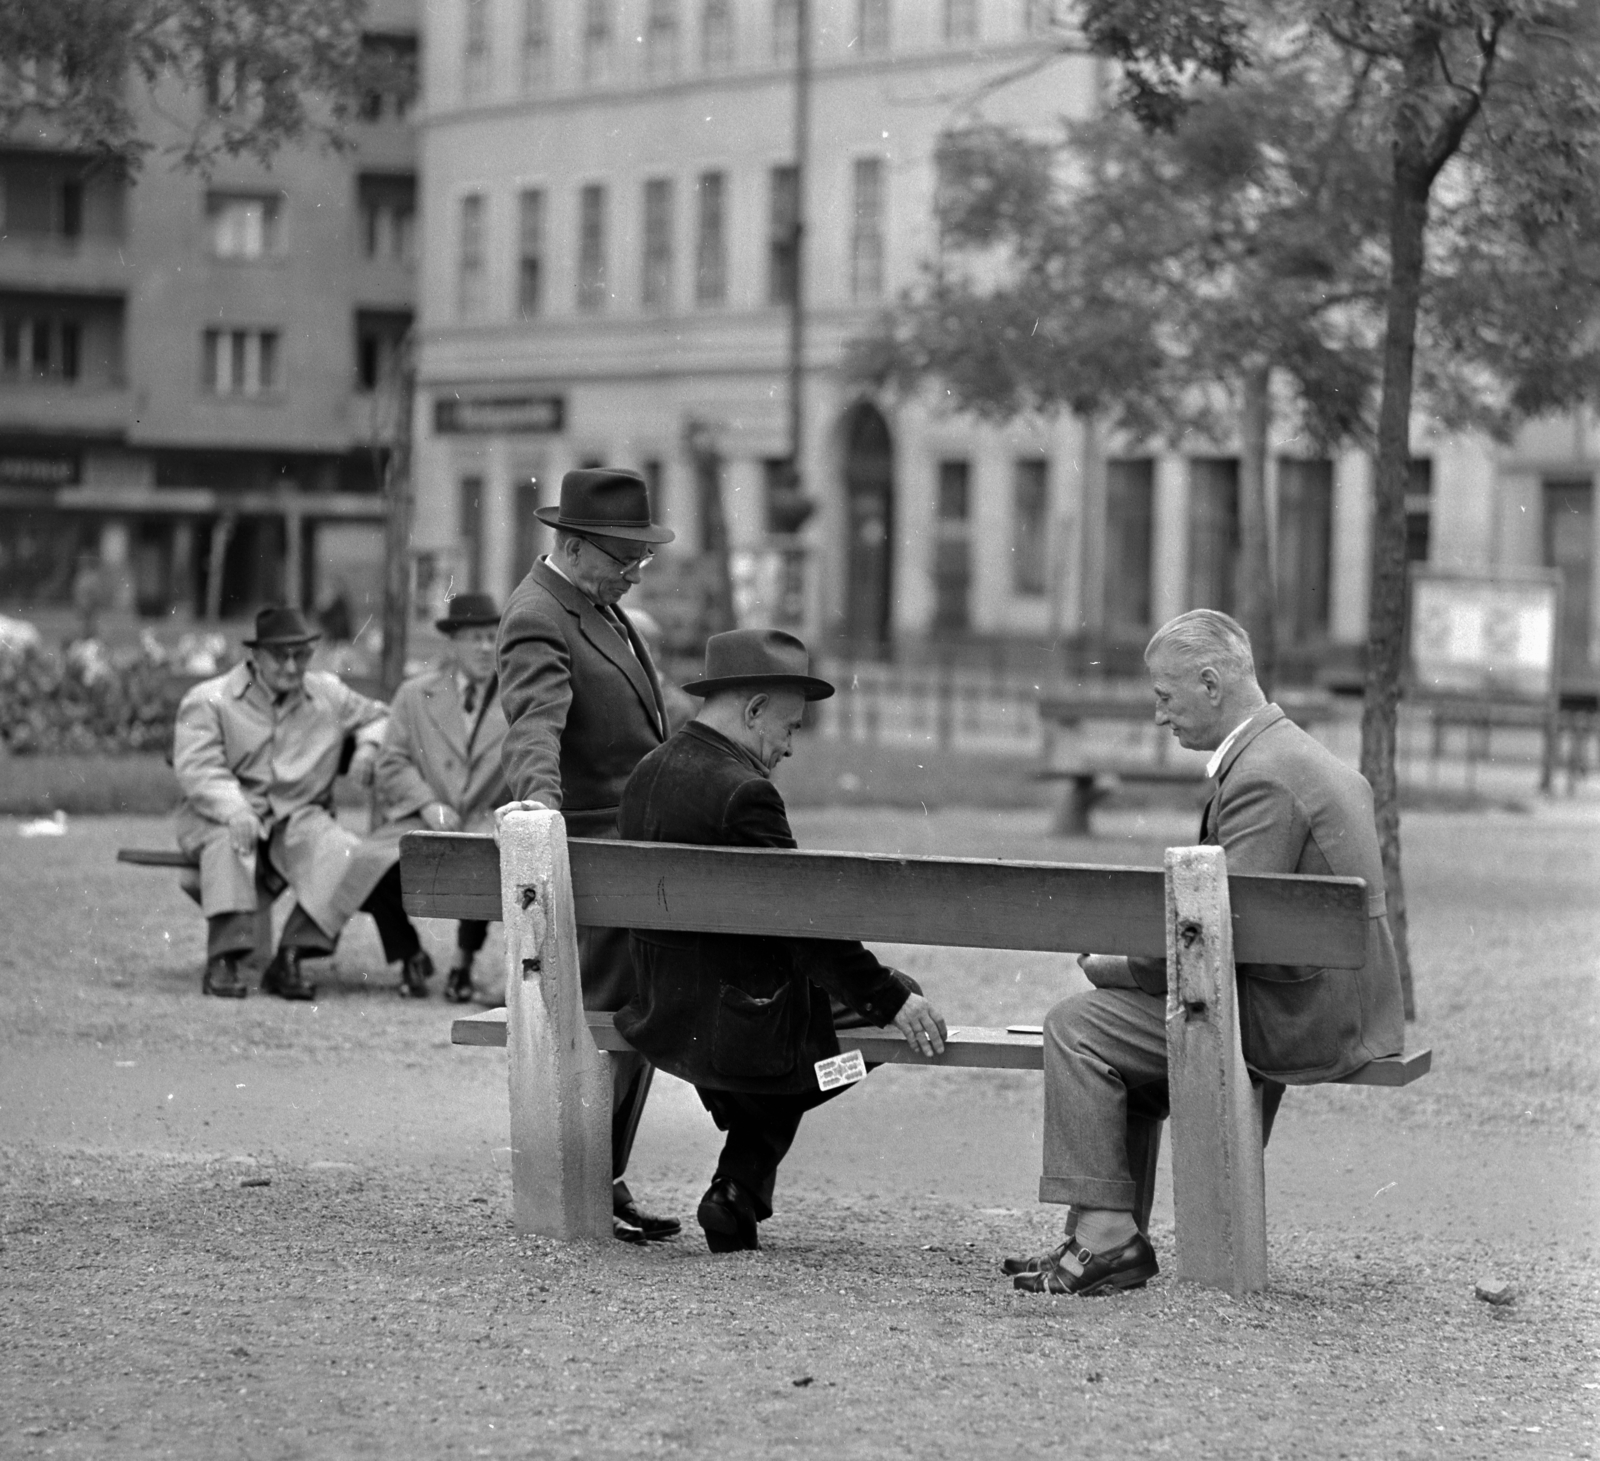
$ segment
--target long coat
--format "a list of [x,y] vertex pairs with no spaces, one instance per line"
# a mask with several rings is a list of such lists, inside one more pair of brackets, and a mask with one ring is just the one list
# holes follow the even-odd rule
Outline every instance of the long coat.
[[512,798],[535,799],[564,812],[574,836],[612,835],[623,786],[641,759],[665,740],[667,720],[659,679],[647,647],[619,608],[628,642],[587,596],[540,559],[512,593],[501,622],[498,644],[500,690],[509,727],[502,760]]
[[[1287,1085],[1332,1081],[1376,1058],[1398,1054],[1403,1050],[1404,1018],[1397,959],[1386,913],[1385,884],[1369,783],[1270,704],[1247,721],[1218,768],[1216,788],[1202,816],[1201,843],[1225,848],[1230,873],[1300,874],[1360,877],[1367,882],[1367,963],[1359,969],[1242,964],[1237,971],[1242,1052],[1252,1070]],[[1134,978],[1153,993],[1165,988],[1164,960],[1132,961]]]
[[[799,1094],[818,1090],[814,1062],[839,1053],[829,995],[835,995],[873,1024],[890,1024],[910,993],[910,985],[857,942],[722,934],[683,934],[651,930],[631,934],[639,987],[633,1001],[616,1016],[618,1030],[656,1065],[702,1088],[745,1092]],[[758,762],[730,739],[694,721],[640,763],[623,794],[620,824],[624,839],[731,846],[796,847],[781,796]]]
[[264,826],[272,869],[293,889],[302,909],[332,937],[368,897],[390,862],[333,819],[332,793],[345,738],[353,732],[360,743],[381,743],[388,707],[353,691],[332,673],[307,672],[301,690],[280,704],[260,685],[248,660],[220,676],[193,686],[181,700],[175,729],[174,767],[183,797],[176,821],[180,848],[200,857],[200,905],[207,916],[256,908],[256,855],[234,853],[225,823],[238,812],[252,810]]
[[476,709],[470,725],[464,711],[457,676],[452,668],[438,668],[418,675],[401,686],[392,703],[387,731],[375,771],[375,786],[385,825],[375,835],[394,844],[397,858],[399,833],[422,828],[420,812],[436,801],[451,807],[462,819],[463,830],[477,832],[493,831],[493,809],[509,800],[501,759],[507,724],[493,677],[483,691],[487,700]]

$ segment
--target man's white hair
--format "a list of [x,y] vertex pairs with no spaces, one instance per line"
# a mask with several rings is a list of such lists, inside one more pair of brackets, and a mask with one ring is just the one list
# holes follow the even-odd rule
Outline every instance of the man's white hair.
[[1195,609],[1175,617],[1159,628],[1149,641],[1144,657],[1149,664],[1162,650],[1176,655],[1186,664],[1199,668],[1210,664],[1225,681],[1256,677],[1250,638],[1243,626],[1227,614],[1211,609]]

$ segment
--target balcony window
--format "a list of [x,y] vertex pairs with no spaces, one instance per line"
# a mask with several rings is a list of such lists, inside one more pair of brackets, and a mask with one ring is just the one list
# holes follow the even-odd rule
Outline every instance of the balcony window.
[[650,179],[644,185],[644,246],[641,300],[646,310],[661,311],[670,308],[671,296],[673,213],[672,183],[670,179]]
[[776,305],[792,304],[796,296],[798,275],[799,171],[793,164],[771,168],[769,183],[769,234],[768,303]]
[[1013,592],[1019,596],[1042,596],[1047,592],[1049,535],[1048,526],[1048,460],[1041,458],[1023,458],[1014,463],[1012,582]]
[[238,329],[211,329],[203,333],[202,385],[208,394],[222,397],[253,398],[280,391],[279,334],[274,330]]
[[726,302],[727,280],[727,175],[719,170],[700,174],[697,187],[698,223],[695,296],[697,305],[718,306]]
[[880,158],[862,158],[855,161],[853,169],[853,193],[854,211],[851,244],[851,298],[860,301],[876,300],[882,296],[884,279],[884,165]]
[[370,174],[361,176],[358,185],[360,216],[360,246],[363,257],[374,262],[395,262],[409,264],[413,259],[415,224],[415,180],[409,176]]
[[212,193],[207,196],[207,217],[211,254],[215,258],[248,261],[274,257],[281,252],[282,230],[282,198],[277,195],[244,195]]
[[457,285],[457,310],[459,319],[469,320],[481,317],[485,303],[485,222],[486,200],[482,194],[470,194],[460,200]]
[[593,313],[604,309],[607,292],[606,267],[606,190],[601,183],[583,186],[580,193],[579,242],[579,269],[577,306],[580,311]]
[[9,381],[26,380],[76,382],[80,374],[81,327],[78,321],[53,314],[8,313],[0,315],[0,378]]
[[358,390],[369,392],[385,388],[398,379],[398,374],[402,361],[405,338],[412,318],[407,312],[358,311],[355,317],[356,361],[356,385]]
[[537,317],[543,309],[545,234],[545,195],[543,189],[525,189],[519,195],[518,266],[517,284],[519,317],[525,320]]

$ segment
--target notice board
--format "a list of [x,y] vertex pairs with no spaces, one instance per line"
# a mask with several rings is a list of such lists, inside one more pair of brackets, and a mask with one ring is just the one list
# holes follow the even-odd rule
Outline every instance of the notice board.
[[1410,660],[1412,687],[1421,694],[1532,702],[1550,702],[1556,694],[1560,577],[1553,569],[1477,574],[1413,568],[1411,583]]

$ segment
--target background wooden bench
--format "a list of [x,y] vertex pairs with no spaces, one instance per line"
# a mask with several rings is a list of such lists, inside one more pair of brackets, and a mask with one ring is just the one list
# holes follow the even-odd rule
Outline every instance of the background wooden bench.
[[[608,1016],[585,1017],[576,968],[576,925],[839,938],[947,946],[1164,955],[1171,961],[1168,1026],[1179,1274],[1240,1293],[1262,1288],[1266,1276],[1265,1204],[1259,1104],[1239,1051],[1233,960],[1359,968],[1365,959],[1366,889],[1360,879],[1228,876],[1218,848],[1171,849],[1164,870],[573,840],[569,845],[559,814],[533,811],[507,817],[501,847],[484,835],[413,833],[400,841],[405,906],[414,917],[503,918],[507,939],[507,1010],[456,1022],[460,1043],[506,1045],[509,1055],[514,1216],[518,1230],[556,1237],[610,1236],[610,1081],[604,1049],[624,1048]],[[912,1064],[1041,1068],[1043,1047],[1037,1033],[958,1028],[944,1057],[924,1062],[891,1029],[841,1032],[841,1044],[872,1059]],[[1427,1070],[1426,1053],[1368,1067],[1363,1083],[1401,1085]]]
[[[177,849],[122,848],[117,851],[116,860],[130,865],[174,869],[180,871],[180,888],[198,904],[200,899],[199,860]],[[249,961],[258,971],[264,969],[272,957],[273,947],[272,909],[276,893],[261,880],[265,870],[258,862],[257,908],[255,918],[255,946]]]

